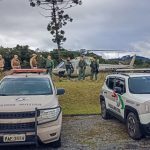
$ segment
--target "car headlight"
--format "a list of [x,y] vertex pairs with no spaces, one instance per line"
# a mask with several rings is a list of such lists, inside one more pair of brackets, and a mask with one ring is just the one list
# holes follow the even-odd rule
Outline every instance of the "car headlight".
[[38,118],[38,124],[41,124],[49,122],[56,121],[58,118],[61,112],[61,107],[57,107],[55,108],[45,109],[41,109],[40,112],[40,116]]

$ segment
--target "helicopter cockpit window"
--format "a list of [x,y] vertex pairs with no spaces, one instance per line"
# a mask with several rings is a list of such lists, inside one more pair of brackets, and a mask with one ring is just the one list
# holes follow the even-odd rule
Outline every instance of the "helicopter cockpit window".
[[56,68],[61,68],[65,69],[65,62],[61,62]]

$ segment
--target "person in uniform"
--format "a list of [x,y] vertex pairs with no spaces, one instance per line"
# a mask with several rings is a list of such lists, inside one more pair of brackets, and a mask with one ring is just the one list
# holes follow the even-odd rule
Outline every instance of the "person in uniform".
[[0,57],[0,71],[1,73],[4,69],[5,61],[2,56],[1,54]]
[[12,69],[20,69],[21,68],[20,61],[18,57],[18,55],[14,55],[13,59],[11,61],[11,65]]
[[92,60],[90,65],[91,69],[91,79],[92,81],[94,76],[96,81],[97,80],[98,68],[99,70],[99,65],[96,58],[92,58],[94,59]]
[[70,80],[71,76],[71,75],[74,71],[73,65],[72,64],[70,60],[70,57],[68,57],[66,63],[65,64],[67,75],[67,79]]
[[37,68],[37,59],[36,61],[37,55],[36,54],[32,54],[32,57],[30,59],[30,65],[31,69]]
[[82,57],[81,55],[80,60],[78,64],[79,72],[78,80],[84,79],[83,80],[85,79],[85,75],[86,65],[87,65],[85,61],[83,55]]
[[52,71],[54,67],[54,62],[51,57],[51,55],[48,55],[47,59],[46,60],[46,65],[47,73],[49,73],[52,77]]
[[38,59],[38,68],[45,68],[46,62],[46,60],[41,54]]

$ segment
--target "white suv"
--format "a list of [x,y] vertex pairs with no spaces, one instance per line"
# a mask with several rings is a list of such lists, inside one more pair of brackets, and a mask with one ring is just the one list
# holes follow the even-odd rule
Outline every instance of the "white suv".
[[111,116],[114,116],[119,119],[123,121],[127,126],[127,130],[130,137],[136,140],[140,139],[144,136],[146,135],[150,135],[150,74],[148,73],[122,73],[124,74],[118,73],[120,74],[115,74],[109,75],[107,76],[103,86],[100,94],[100,98],[102,117],[103,119],[107,119]]
[[39,145],[38,144],[39,141],[45,144],[50,143],[54,147],[61,147],[61,138],[60,136],[62,123],[62,113],[61,108],[58,101],[58,95],[64,94],[64,89],[56,89],[49,75],[47,74],[43,74],[44,70],[40,69],[17,69],[13,70],[13,74],[5,77],[1,80],[0,85],[0,145],[33,144]]

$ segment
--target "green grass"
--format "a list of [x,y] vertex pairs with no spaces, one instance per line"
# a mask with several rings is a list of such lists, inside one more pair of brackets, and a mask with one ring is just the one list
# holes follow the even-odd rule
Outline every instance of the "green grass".
[[88,79],[87,79],[84,81],[72,81],[62,80],[62,82],[56,81],[55,82],[56,87],[59,88],[64,88],[66,92],[64,96],[59,97],[59,101],[61,105],[63,110],[63,114],[68,115],[88,114],[98,114],[100,113],[99,96],[100,91],[104,80],[105,74],[101,75],[97,81],[91,81]]

